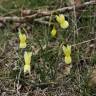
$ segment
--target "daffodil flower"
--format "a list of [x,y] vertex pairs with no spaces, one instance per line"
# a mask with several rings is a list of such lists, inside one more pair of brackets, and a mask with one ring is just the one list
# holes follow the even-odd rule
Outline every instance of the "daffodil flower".
[[72,62],[71,53],[71,46],[67,45],[68,46],[63,46],[63,51],[65,56],[64,60],[65,58],[65,63],[68,64],[70,64]]
[[64,29],[68,28],[69,24],[67,20],[65,20],[65,18],[63,14],[58,15],[60,16],[56,15],[56,20],[60,25],[60,27]]
[[53,28],[51,32],[51,36],[54,38],[55,37],[57,32],[56,33],[56,29],[54,25]]
[[19,47],[22,48],[26,48],[26,35],[20,32],[19,33],[20,44]]
[[32,52],[25,52],[24,55],[24,59],[25,63],[24,68],[24,73],[28,73],[26,72],[31,73],[30,70],[31,72],[31,64],[30,66],[31,60]]

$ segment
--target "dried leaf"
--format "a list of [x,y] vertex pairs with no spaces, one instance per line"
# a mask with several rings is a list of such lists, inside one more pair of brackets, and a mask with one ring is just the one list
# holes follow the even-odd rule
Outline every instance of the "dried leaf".
[[94,68],[91,73],[89,79],[88,86],[90,87],[94,87],[95,86],[96,88],[96,68]]

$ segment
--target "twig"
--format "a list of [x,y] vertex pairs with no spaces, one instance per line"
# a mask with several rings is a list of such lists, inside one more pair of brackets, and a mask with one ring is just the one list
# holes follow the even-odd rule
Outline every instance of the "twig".
[[[73,47],[81,45],[92,41],[96,40],[96,38],[92,39],[81,42],[74,44],[70,45]],[[63,43],[61,43],[60,47],[61,49],[64,44],[64,41]]]
[[[5,16],[7,17],[0,16],[0,21],[3,22],[11,21],[18,22],[24,22],[28,21],[32,19],[33,20],[35,18],[39,18],[45,16],[49,16],[53,13],[57,14],[55,13],[59,12],[62,13],[66,11],[72,11],[74,8],[74,6],[69,6],[71,7],[58,8],[60,9],[49,11],[41,11],[40,13],[40,10],[37,10],[37,13],[29,15],[24,17],[24,16],[19,17],[15,16],[11,17],[13,16]],[[86,2],[78,6],[76,6],[76,10],[87,6],[90,5],[96,4],[96,1],[95,0],[93,1]]]
[[47,22],[49,21],[44,21],[37,19],[33,20],[38,23],[45,24],[46,25],[50,25],[48,24],[53,25],[53,23],[51,23]]
[[36,88],[37,87],[46,89],[45,88],[49,86],[54,86],[58,85],[58,82],[53,82],[41,83],[32,82],[28,80],[26,80],[27,84],[31,84],[32,88]]
[[[93,1],[86,2],[82,4],[75,7],[76,9],[76,10],[80,8],[86,7],[86,6],[95,4],[96,6],[96,1],[95,0]],[[74,9],[74,4],[73,6],[61,8],[54,11],[59,12],[70,11]],[[53,10],[52,12],[54,12]]]
[[3,22],[11,21],[20,22],[25,22],[31,19],[36,18],[37,14],[32,14],[34,15],[30,15],[25,17],[19,17],[15,16],[11,17],[13,16],[7,17],[9,16],[4,17],[0,16],[0,21]]
[[75,44],[72,45],[73,47],[76,46],[86,43],[90,42],[94,40],[96,40],[96,38],[92,39],[85,41]]
[[48,25],[50,24],[51,25],[55,24],[46,20],[47,18],[49,20],[50,17],[48,16],[44,16],[46,17],[42,17],[40,18],[34,19],[34,23],[35,22],[43,24]]

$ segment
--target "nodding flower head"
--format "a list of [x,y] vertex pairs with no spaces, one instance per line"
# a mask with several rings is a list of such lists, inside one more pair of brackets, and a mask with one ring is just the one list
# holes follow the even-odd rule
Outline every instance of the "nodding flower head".
[[68,28],[69,24],[67,20],[65,20],[65,18],[63,14],[58,15],[60,16],[56,15],[56,20],[60,25],[60,27],[64,29]]

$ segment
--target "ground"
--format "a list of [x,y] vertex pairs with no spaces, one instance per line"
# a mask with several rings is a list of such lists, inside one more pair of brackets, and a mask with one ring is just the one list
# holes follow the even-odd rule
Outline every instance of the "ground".
[[[96,24],[96,4],[91,4],[82,8],[74,10],[75,9],[68,11],[63,12],[67,21],[69,22],[69,26],[67,29],[63,29],[56,23],[57,36],[54,38],[52,38],[50,32],[51,34],[52,27],[47,24],[40,22],[27,21],[22,23],[18,23],[14,21],[10,22],[4,22],[0,21],[0,96],[96,96],[96,73],[95,69],[96,65]],[[43,11],[48,10],[55,10],[64,7],[68,7],[72,6],[71,3],[66,0],[11,0],[0,0],[0,16],[5,16],[3,17],[12,16],[16,16],[20,17],[22,14],[21,10],[32,10],[34,13],[34,10],[39,10]],[[23,71],[24,61],[23,55],[25,50],[30,51],[32,51],[31,70],[31,75],[27,74],[25,75]],[[67,44],[71,45],[72,53],[71,51],[72,62],[70,65],[66,65],[64,61],[64,56],[62,48],[62,45],[66,45]],[[24,49],[20,49],[19,46],[19,42],[20,44],[18,33],[18,29],[22,29],[20,30],[27,35],[27,47]],[[88,0],[81,0],[81,5],[86,2],[91,2]],[[56,22],[54,21],[55,13],[53,16],[51,13],[53,20],[52,22]],[[61,13],[57,12],[56,15]],[[46,19],[47,22],[51,21]]]

